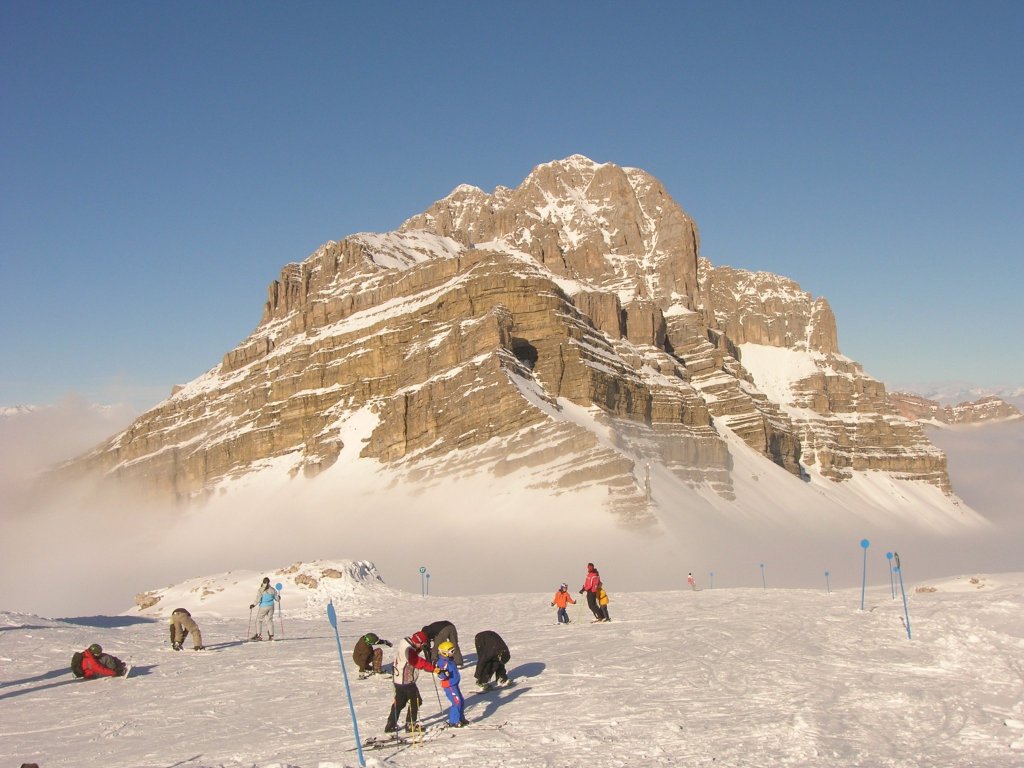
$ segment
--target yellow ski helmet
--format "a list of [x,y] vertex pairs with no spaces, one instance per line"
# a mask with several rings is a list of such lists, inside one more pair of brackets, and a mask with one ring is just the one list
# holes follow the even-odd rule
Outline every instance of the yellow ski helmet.
[[449,658],[453,656],[455,651],[455,644],[450,641],[444,641],[438,645],[438,653],[441,655]]

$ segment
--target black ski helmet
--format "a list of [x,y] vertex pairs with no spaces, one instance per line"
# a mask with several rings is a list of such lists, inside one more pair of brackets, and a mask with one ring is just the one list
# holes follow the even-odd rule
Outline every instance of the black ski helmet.
[[94,643],[89,646],[88,650],[95,656],[102,655],[102,647],[98,644]]

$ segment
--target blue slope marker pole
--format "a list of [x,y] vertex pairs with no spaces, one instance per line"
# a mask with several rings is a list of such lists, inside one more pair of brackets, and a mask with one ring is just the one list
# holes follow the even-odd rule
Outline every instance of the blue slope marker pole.
[[353,702],[342,649],[337,624],[337,616],[333,605],[333,601],[329,601],[327,609],[328,618],[330,623],[334,629],[347,698],[352,719],[360,767],[366,765],[362,749],[362,742],[359,734],[357,720]]
[[905,623],[908,639],[912,639],[911,634],[911,628],[906,595],[902,576],[902,572],[898,553],[894,553],[895,565],[895,571],[899,576],[899,583],[902,596],[905,614]]
[[762,578],[763,590],[766,591],[766,587],[765,568],[765,564],[761,562],[760,566]]
[[426,571],[426,567],[422,566],[418,569],[421,576],[421,597],[425,598],[426,594],[425,577]]
[[[280,625],[280,633],[282,637],[284,636],[283,611],[280,600],[278,602],[278,609]],[[274,586],[279,595],[283,587],[282,583],[278,583]]]
[[893,552],[887,552],[886,557],[888,561],[888,566],[890,579],[891,597],[894,601],[896,598],[896,593],[893,567]]
[[827,594],[831,595],[830,594],[830,573],[827,569],[824,573],[826,580]]
[[712,590],[714,587],[714,573],[713,571],[709,573],[709,585]]
[[864,610],[866,584],[866,567],[867,551],[870,545],[869,539],[862,539],[860,545],[864,551],[862,586],[862,592],[860,610]]

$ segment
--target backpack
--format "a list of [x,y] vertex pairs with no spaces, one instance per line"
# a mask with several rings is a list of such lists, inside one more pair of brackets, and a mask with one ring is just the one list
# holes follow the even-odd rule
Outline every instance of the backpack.
[[80,678],[84,677],[84,674],[82,666],[83,654],[82,652],[77,652],[73,654],[71,662],[71,671],[76,678]]

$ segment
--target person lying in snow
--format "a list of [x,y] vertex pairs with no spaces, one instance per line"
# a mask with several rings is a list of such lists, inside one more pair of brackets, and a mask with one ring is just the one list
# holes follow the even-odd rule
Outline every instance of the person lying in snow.
[[84,650],[73,655],[71,666],[73,674],[77,677],[88,679],[99,677],[109,677],[125,675],[126,665],[118,658],[110,654],[104,653],[100,645],[95,643]]

